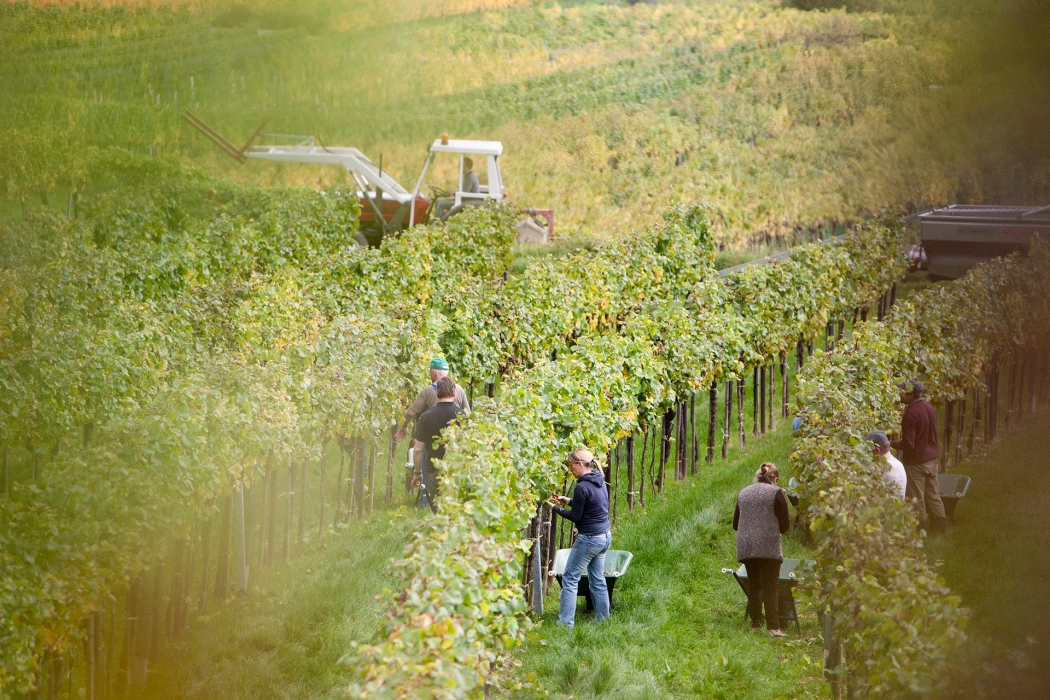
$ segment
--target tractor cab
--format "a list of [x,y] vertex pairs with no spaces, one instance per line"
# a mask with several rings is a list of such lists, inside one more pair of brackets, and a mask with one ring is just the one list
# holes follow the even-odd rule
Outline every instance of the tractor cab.
[[[433,187],[432,214],[443,220],[463,210],[465,206],[479,205],[489,201],[500,203],[506,197],[498,161],[503,150],[502,143],[497,141],[451,140],[445,134],[431,144],[426,160],[413,192],[413,197],[418,196],[429,168],[438,154],[449,154],[458,158],[458,177],[455,191],[449,192]],[[416,224],[414,210],[409,213],[409,226]]]

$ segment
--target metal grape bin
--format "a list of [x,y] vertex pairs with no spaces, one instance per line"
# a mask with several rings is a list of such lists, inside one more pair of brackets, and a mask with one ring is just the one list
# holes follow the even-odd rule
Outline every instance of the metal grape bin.
[[950,521],[954,522],[954,512],[958,501],[965,497],[971,482],[970,478],[964,475],[954,474],[943,474],[938,474],[938,484],[942,502],[944,506],[946,515]]
[[[606,554],[604,571],[610,602],[610,610],[613,606],[613,592],[617,579],[625,574],[633,558],[633,553],[626,551],[609,549]],[[560,586],[571,549],[559,549],[556,553],[553,568],[550,574],[556,576]],[[586,611],[593,611],[593,602],[590,594],[588,577],[585,573],[579,581],[577,597],[582,596],[586,598]]]
[[1037,236],[1050,243],[1050,206],[1037,207],[978,205],[952,205],[919,214],[917,218],[921,226],[922,248],[928,260],[930,278],[934,280],[955,279],[963,276],[967,270],[981,262],[1016,252],[1027,253],[1032,237]]

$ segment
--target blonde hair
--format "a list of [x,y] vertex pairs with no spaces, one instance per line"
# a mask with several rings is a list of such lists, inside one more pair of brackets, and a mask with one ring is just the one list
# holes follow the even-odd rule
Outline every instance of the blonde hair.
[[754,478],[756,483],[766,483],[771,484],[779,478],[779,469],[772,463],[762,463]]
[[590,451],[584,448],[580,448],[571,452],[568,456],[568,461],[570,464],[575,463],[581,463],[594,470],[604,473],[601,467]]

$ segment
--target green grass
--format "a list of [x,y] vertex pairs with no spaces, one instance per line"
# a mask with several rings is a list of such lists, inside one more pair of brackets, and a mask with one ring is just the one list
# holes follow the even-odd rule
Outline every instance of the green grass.
[[[820,676],[821,642],[814,609],[801,601],[802,638],[791,629],[787,639],[775,640],[763,633],[753,633],[743,617],[745,597],[733,579],[719,572],[722,567],[736,567],[735,539],[731,524],[736,493],[750,482],[760,462],[772,461],[782,468],[782,484],[790,478],[787,467],[791,444],[789,420],[778,418],[776,431],[756,440],[750,434],[751,411],[745,411],[749,447],[731,451],[727,461],[717,457],[712,467],[701,464],[701,474],[670,485],[645,508],[628,515],[622,485],[612,548],[629,550],[635,555],[629,570],[615,589],[613,616],[599,627],[579,608],[577,626],[573,632],[556,626],[559,587],[555,583],[547,597],[541,626],[514,661],[515,667],[500,694],[510,697],[535,697],[537,684],[553,697],[663,698],[676,697],[732,698],[825,697],[828,691]],[[784,537],[785,557],[806,558],[808,550],[794,530]]]
[[955,681],[944,697],[957,698],[985,698],[1042,699],[1050,697],[1050,612],[1046,602],[1046,583],[1050,578],[1050,481],[1050,458],[1044,439],[1050,432],[1050,410],[1043,409],[1034,415],[1025,416],[1017,428],[992,447],[987,454],[950,471],[969,475],[972,481],[968,494],[958,505],[952,535],[933,544],[933,554],[944,558],[943,572],[949,586],[973,612],[968,644],[962,649],[952,674]]
[[147,685],[133,696],[153,700],[184,700],[222,698],[339,698],[348,677],[339,660],[355,642],[369,642],[378,627],[382,611],[374,597],[382,591],[386,563],[401,552],[423,511],[402,509],[378,513],[370,519],[344,528],[290,563],[265,572],[252,583],[250,594],[222,606],[211,616],[198,617],[186,639],[169,645],[161,654]]

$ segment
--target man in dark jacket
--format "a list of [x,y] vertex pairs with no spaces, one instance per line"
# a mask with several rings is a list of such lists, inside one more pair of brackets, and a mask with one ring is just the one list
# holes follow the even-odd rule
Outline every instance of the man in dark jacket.
[[919,381],[909,380],[898,385],[900,401],[907,406],[902,419],[901,439],[891,442],[892,447],[903,451],[901,457],[907,477],[906,499],[916,503],[923,528],[942,529],[947,521],[938,483],[938,460],[939,456],[936,413],[934,408],[923,399],[924,387]]
[[434,460],[444,459],[446,446],[435,444],[442,436],[442,432],[453,420],[460,419],[465,415],[465,411],[455,402],[457,388],[453,380],[446,376],[438,379],[435,384],[436,388],[437,403],[431,408],[423,413],[416,425],[413,437],[415,475],[414,481],[422,480],[425,486],[428,498],[432,500],[438,493],[437,473],[433,465]]
[[[579,449],[569,455],[569,469],[578,482],[573,497],[555,496],[550,500],[554,511],[575,524],[578,533],[573,543],[562,579],[558,623],[573,628],[579,580],[586,570],[596,622],[609,617],[610,605],[604,570],[605,556],[611,544],[611,527],[609,519],[609,494],[603,477],[589,450]],[[568,504],[569,510],[554,503]]]

